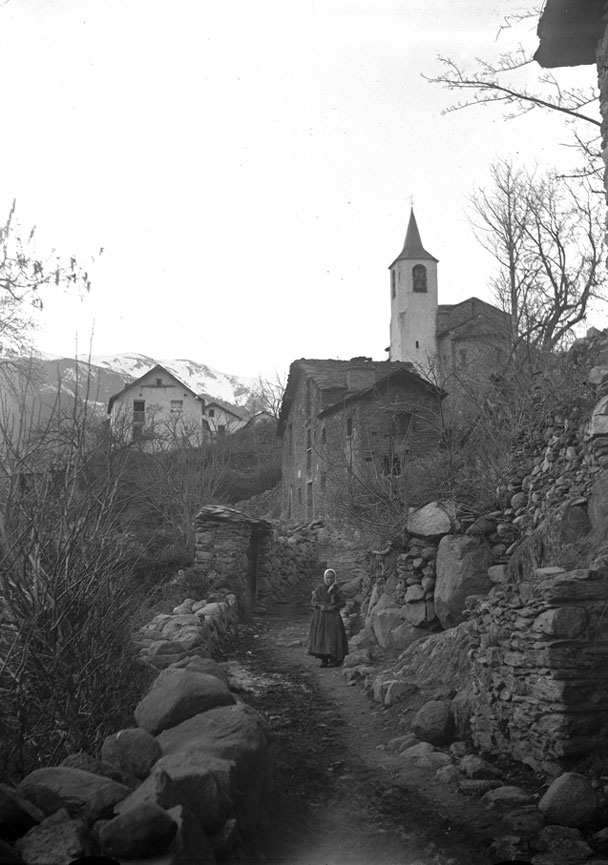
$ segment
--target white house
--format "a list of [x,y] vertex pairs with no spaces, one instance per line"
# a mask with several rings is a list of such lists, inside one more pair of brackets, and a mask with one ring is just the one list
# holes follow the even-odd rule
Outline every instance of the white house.
[[234,432],[243,427],[246,423],[245,419],[243,418],[226,405],[218,401],[213,401],[206,404],[203,412],[208,424],[210,432],[221,435]]
[[119,392],[111,397],[108,404],[108,412],[112,433],[129,441],[139,441],[148,449],[166,449],[176,445],[187,443],[194,447],[209,434],[209,426],[204,415],[205,401],[188,386],[161,365],[157,365],[133,382],[128,384]]

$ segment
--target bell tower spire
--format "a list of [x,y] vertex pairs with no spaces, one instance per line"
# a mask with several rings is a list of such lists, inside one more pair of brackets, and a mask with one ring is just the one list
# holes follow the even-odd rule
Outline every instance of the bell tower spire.
[[403,250],[389,267],[390,275],[391,318],[390,325],[390,360],[411,362],[424,373],[429,372],[436,364],[437,347],[436,338],[436,318],[438,302],[437,289],[437,259],[424,249],[412,205]]

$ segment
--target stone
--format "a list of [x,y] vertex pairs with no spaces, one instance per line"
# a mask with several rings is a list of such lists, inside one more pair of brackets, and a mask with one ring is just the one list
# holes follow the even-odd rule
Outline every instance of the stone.
[[417,711],[412,723],[412,730],[418,738],[425,742],[435,745],[449,744],[454,739],[454,719],[449,701],[433,700],[426,703]]
[[22,796],[14,789],[4,783],[0,783],[0,838],[9,841],[13,841],[20,837],[36,825],[42,822],[45,818],[45,814],[28,800]]
[[29,865],[66,865],[75,859],[86,856],[93,851],[93,840],[84,823],[78,819],[73,819],[65,809],[61,809],[30,830],[16,842],[15,846],[24,861]]
[[102,760],[97,760],[85,752],[78,752],[69,755],[61,761],[59,765],[71,768],[81,769],[88,772],[110,778],[120,783],[129,783],[123,772],[110,764]]
[[416,693],[418,690],[416,683],[398,680],[384,682],[384,705],[389,707]]
[[576,773],[565,772],[553,781],[539,802],[538,807],[547,822],[567,827],[577,827],[589,823],[595,818],[597,811],[597,796],[590,780],[584,776]]
[[160,745],[150,733],[140,728],[128,728],[107,737],[102,744],[101,755],[103,760],[124,772],[133,775],[140,780],[147,777],[152,767],[161,755]]
[[506,565],[502,564],[496,564],[498,565],[493,565],[488,568],[488,578],[492,584],[497,584],[504,583],[507,579],[507,572]]
[[535,844],[537,848],[548,853],[552,861],[564,865],[572,865],[588,861],[593,852],[578,829],[561,825],[546,825],[539,832]]
[[407,603],[401,608],[401,615],[408,623],[414,627],[419,627],[427,621],[427,612],[425,600],[418,600],[418,601]]
[[438,768],[435,774],[436,780],[447,785],[458,782],[462,777],[457,767],[450,763]]
[[390,643],[390,635],[391,631],[402,623],[400,611],[402,609],[393,602],[388,606],[381,607],[379,603],[375,606],[370,615],[370,625],[376,640],[381,648],[387,648]]
[[490,546],[484,541],[471,536],[445,536],[439,543],[436,565],[437,573],[434,597],[435,611],[438,618],[444,628],[450,628],[464,620],[465,600],[467,596],[478,594],[485,595],[493,587],[488,577],[488,569],[492,562],[492,554]]
[[416,744],[419,744],[419,741],[413,733],[409,733],[402,736],[396,737],[390,740],[387,744],[387,750],[393,752],[399,753],[403,749],[411,747]]
[[389,647],[398,652],[402,652],[409,646],[416,641],[424,638],[428,636],[428,632],[426,629],[416,628],[408,622],[403,622],[390,631]]
[[165,852],[176,834],[177,827],[175,822],[164,809],[150,802],[142,802],[105,823],[100,829],[99,840],[103,853],[108,855],[133,859]]
[[365,648],[348,654],[345,658],[343,663],[343,667],[346,668],[369,664],[372,660],[371,653],[369,648]]
[[601,435],[608,435],[608,396],[603,396],[596,404],[592,412],[588,429],[588,434],[590,438]]
[[416,765],[419,769],[424,769],[435,772],[438,769],[451,764],[451,760],[448,754],[437,750],[436,752],[423,755],[415,759]]
[[480,798],[490,790],[502,786],[500,781],[491,779],[464,779],[459,782],[459,790],[464,794],[476,798]]
[[[179,805],[168,809],[168,814],[177,826],[176,833],[170,848],[170,862],[166,865],[216,865],[216,858],[211,838],[207,836],[200,823],[188,806]],[[226,847],[229,853],[230,847]]]
[[563,515],[560,522],[560,530],[564,540],[570,543],[575,543],[581,540],[587,536],[591,529],[591,523],[586,509],[580,506],[569,506]]
[[511,807],[515,805],[526,805],[535,801],[535,796],[522,788],[512,785],[504,785],[496,788],[485,793],[481,799],[481,803],[484,807],[503,806]]
[[494,779],[499,778],[501,773],[494,767],[486,761],[475,755],[470,754],[463,757],[460,762],[459,768],[468,778],[483,779]]
[[425,591],[421,585],[411,585],[407,590],[405,596],[405,602],[408,603],[423,600],[425,596]]
[[170,668],[162,672],[153,683],[150,689],[137,706],[134,713],[137,725],[155,735],[166,729],[176,726],[189,718],[218,706],[223,706],[235,703],[234,696],[223,682],[214,676],[175,668]]
[[586,629],[588,625],[588,614],[584,608],[573,606],[564,606],[544,611],[532,622],[532,630],[560,638],[572,638],[580,636]]
[[34,770],[23,779],[16,790],[27,799],[31,799],[37,787],[44,787],[57,794],[71,815],[81,817],[89,824],[110,813],[113,807],[131,792],[129,788],[110,779],[79,769],[58,766]]
[[423,538],[440,537],[449,533],[456,528],[456,508],[454,502],[440,502],[436,501],[428,504],[423,507],[413,511],[408,515],[407,530],[410,534]]
[[417,744],[402,748],[399,753],[402,756],[407,759],[418,758],[435,752],[435,748],[430,742],[420,741]]

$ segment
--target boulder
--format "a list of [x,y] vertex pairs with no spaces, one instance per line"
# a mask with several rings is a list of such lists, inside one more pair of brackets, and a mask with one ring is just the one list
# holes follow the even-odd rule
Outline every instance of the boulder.
[[173,667],[163,671],[153,683],[150,689],[137,706],[134,713],[137,724],[154,735],[166,729],[176,726],[187,719],[216,707],[234,704],[235,698],[226,685],[216,677]]
[[216,856],[210,839],[202,828],[200,823],[188,806],[179,805],[169,809],[168,814],[177,826],[176,833],[171,845],[169,865],[216,865]]
[[467,777],[481,779],[486,778],[499,778],[501,773],[485,760],[475,755],[470,754],[463,757],[460,762],[459,768]]
[[440,540],[436,564],[437,571],[434,597],[435,611],[438,618],[444,628],[451,628],[464,620],[465,600],[469,595],[484,595],[493,587],[488,575],[488,569],[492,562],[492,549],[484,540],[471,536],[446,536]]
[[390,635],[392,630],[402,624],[401,608],[393,602],[390,606],[380,606],[380,602],[375,606],[370,615],[370,626],[377,642],[381,648],[385,648],[389,646],[390,642]]
[[448,534],[456,528],[456,508],[454,502],[439,502],[435,501],[428,504],[423,507],[413,511],[409,514],[407,524],[407,531],[412,535],[422,538],[436,538]]
[[591,822],[596,816],[598,803],[596,794],[590,780],[584,776],[576,773],[566,772],[555,779],[539,802],[538,807],[548,823],[569,827],[577,827]]
[[434,746],[428,742],[420,741],[415,744],[401,749],[400,748],[399,754],[407,759],[418,758],[435,752]]
[[585,608],[573,606],[563,606],[547,610],[539,615],[532,623],[532,630],[559,638],[571,638],[578,637],[588,626],[588,616]]
[[454,719],[449,701],[437,700],[431,700],[423,705],[416,714],[412,723],[412,730],[418,738],[425,742],[437,745],[449,744],[454,739]]
[[424,600],[413,601],[415,602],[406,603],[401,609],[401,615],[408,623],[414,627],[419,627],[427,621],[427,606]]
[[428,630],[421,628],[416,628],[408,622],[404,622],[397,627],[391,630],[389,644],[390,648],[398,652],[403,652],[409,646],[417,640],[425,638],[429,635]]
[[228,673],[226,667],[211,658],[203,657],[196,655],[193,657],[188,657],[181,660],[172,665],[173,667],[182,668],[188,671],[201,673],[214,676],[228,685]]
[[159,759],[150,776],[128,797],[115,808],[116,813],[122,815],[146,805],[167,809],[182,804],[187,804],[205,830],[212,833],[219,831],[232,811],[231,797],[235,795],[236,786],[234,782],[234,763],[207,756],[204,752],[178,752]]
[[[595,478],[589,499],[588,510],[588,516],[593,530],[596,536],[604,538],[608,530],[608,471],[603,469]],[[608,396],[604,398],[604,402],[608,401]],[[608,422],[608,415],[605,420]]]
[[344,668],[352,667],[369,664],[372,659],[369,647],[358,651],[352,652],[347,655],[344,660],[343,665]]
[[110,779],[79,769],[58,766],[34,770],[21,781],[16,790],[27,799],[35,798],[36,787],[43,787],[58,795],[71,815],[82,817],[86,822],[91,823],[110,813],[113,807],[130,793],[129,788]]
[[416,765],[420,768],[433,771],[451,764],[451,759],[448,754],[440,751],[436,751],[416,758]]
[[73,819],[65,809],[61,809],[30,830],[16,842],[15,846],[24,861],[29,865],[55,865],[55,863],[68,863],[77,858],[87,856],[93,849],[93,840],[84,823],[78,819]]
[[124,772],[140,779],[147,777],[152,767],[161,755],[160,745],[150,733],[140,728],[128,728],[120,731],[106,738],[102,746],[101,755],[103,760]]
[[393,705],[418,692],[418,686],[414,683],[401,680],[391,680],[384,682],[384,696],[383,701],[384,705],[388,707]]
[[484,794],[481,800],[481,804],[485,807],[504,806],[510,807],[530,804],[535,801],[534,795],[519,787],[512,785],[505,785],[491,790]]
[[78,752],[69,755],[61,761],[59,765],[71,768],[81,769],[88,772],[110,778],[121,783],[128,783],[125,773],[116,767],[102,760],[97,760],[90,755],[84,752]]
[[9,841],[14,841],[36,825],[42,822],[46,818],[44,813],[15,790],[7,785],[0,783],[0,838]]
[[176,833],[177,827],[176,823],[164,809],[152,803],[143,802],[105,823],[99,831],[99,842],[104,854],[132,859],[161,853],[167,850]]

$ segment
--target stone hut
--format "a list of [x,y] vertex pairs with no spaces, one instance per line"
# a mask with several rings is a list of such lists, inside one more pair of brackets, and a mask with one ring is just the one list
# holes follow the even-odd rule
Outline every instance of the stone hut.
[[264,566],[270,555],[273,543],[273,525],[265,520],[251,517],[229,506],[204,506],[196,516],[195,523],[196,541],[195,564],[201,567],[208,573],[215,571],[220,578],[224,578],[231,588],[237,592],[242,602],[249,606],[255,604],[258,594],[260,575],[266,571]]

